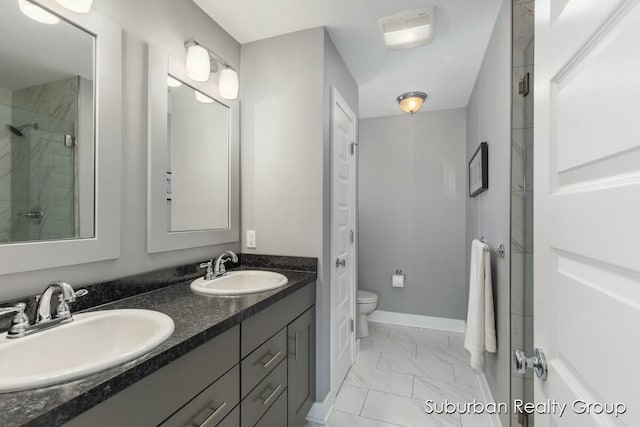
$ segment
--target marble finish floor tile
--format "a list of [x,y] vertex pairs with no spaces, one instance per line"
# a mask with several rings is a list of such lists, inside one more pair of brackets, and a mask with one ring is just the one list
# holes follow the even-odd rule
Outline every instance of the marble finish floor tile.
[[364,388],[356,387],[347,384],[343,384],[336,398],[336,401],[334,405],[334,409],[339,411],[357,415],[359,415],[362,409],[368,390]]
[[437,348],[449,348],[450,344],[448,335],[444,333],[440,333],[432,331],[427,332],[423,329],[421,330],[416,328],[416,330],[389,329],[388,339],[396,341],[402,340]]
[[378,369],[399,373],[431,378],[445,380],[453,382],[455,377],[452,365],[439,360],[423,359],[399,355],[387,354],[382,354],[378,365]]
[[345,379],[344,384],[367,389],[383,391],[403,396],[412,397],[413,376],[409,375],[395,373],[362,366],[352,366]]
[[386,393],[375,391],[370,391],[366,399],[361,415],[364,417],[374,419],[407,427],[461,427],[460,417],[457,415],[445,415],[427,414],[425,410],[425,403],[420,400],[402,397]]
[[491,416],[487,414],[461,414],[462,427],[492,427]]
[[373,351],[381,353],[397,354],[415,357],[416,351],[416,343],[402,340],[394,340],[387,338],[373,335],[369,337],[361,339],[361,349]]
[[465,415],[455,414],[448,415],[426,414],[424,402],[428,399],[438,402],[447,399],[451,402],[483,402],[478,377],[469,365],[470,356],[464,348],[464,334],[410,327],[383,324],[371,322],[370,327],[370,337],[361,340],[361,353],[355,365],[351,368],[337,397],[335,409],[327,425],[337,427],[356,427],[360,426],[383,427],[393,426],[410,427],[417,426],[490,427],[490,417],[482,414]]
[[388,337],[389,329],[385,324],[371,323],[370,321],[369,326],[369,337],[374,336],[384,338]]
[[417,344],[417,352],[416,354],[418,358],[422,358],[434,360],[439,360],[443,362],[466,366],[470,366],[470,354],[462,347],[455,345],[445,349],[421,344]]
[[457,365],[453,365],[454,375],[454,380],[456,383],[470,385],[470,386],[479,387],[479,381],[478,377],[470,366]]
[[380,359],[381,353],[373,351],[367,350],[361,350],[360,354],[358,358],[355,363],[356,366],[364,366],[373,368],[377,368]]
[[399,425],[386,423],[381,421],[371,419],[347,413],[335,410],[334,410],[326,425],[321,425],[307,421],[303,427],[396,427]]
[[446,400],[455,403],[461,403],[477,401],[483,401],[479,388],[468,385],[439,380],[430,379],[428,378],[416,377],[414,381],[413,393],[412,398],[424,400],[429,399],[438,402]]

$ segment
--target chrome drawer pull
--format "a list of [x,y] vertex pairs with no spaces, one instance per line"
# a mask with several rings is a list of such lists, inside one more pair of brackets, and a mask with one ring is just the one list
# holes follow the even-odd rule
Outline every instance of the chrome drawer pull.
[[226,407],[226,402],[223,402],[218,408],[214,410],[214,411],[211,415],[207,417],[203,423],[198,426],[201,427],[207,427],[212,420]]
[[278,385],[276,389],[274,389],[266,399],[266,400],[263,401],[263,405],[267,406],[268,405],[270,404],[272,399],[275,397],[282,387],[281,383],[280,385]]
[[[268,369],[271,364],[279,358],[282,353],[282,351],[278,351],[277,353],[270,358],[267,362],[263,364],[263,368],[266,369]],[[266,355],[264,358],[263,356],[263,360],[267,357],[271,356],[270,355]]]

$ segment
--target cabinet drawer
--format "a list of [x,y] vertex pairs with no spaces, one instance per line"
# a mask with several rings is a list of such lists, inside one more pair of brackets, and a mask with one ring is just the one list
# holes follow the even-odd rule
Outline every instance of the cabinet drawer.
[[[240,427],[240,407],[239,405],[234,408],[232,412],[223,419],[216,427]],[[286,424],[281,425],[284,427]]]
[[267,375],[285,358],[287,353],[286,327],[279,332],[247,356],[241,363],[241,393],[243,398]]
[[286,389],[271,407],[258,422],[254,427],[283,427],[287,426],[287,395],[288,391]]
[[314,304],[316,295],[315,284],[309,284],[300,289],[292,294],[250,317],[241,323],[241,358],[245,357],[281,329],[286,326]]
[[287,364],[285,359],[259,384],[246,397],[241,403],[241,423],[242,427],[252,427],[275,402],[281,394],[283,394],[287,385]]
[[238,325],[186,354],[68,422],[66,427],[148,427],[157,426],[186,404],[239,362],[238,348],[240,340]]
[[212,427],[218,424],[236,405],[239,401],[239,366],[237,365],[202,392],[173,415],[160,425],[163,427],[181,427],[185,426],[204,427]]

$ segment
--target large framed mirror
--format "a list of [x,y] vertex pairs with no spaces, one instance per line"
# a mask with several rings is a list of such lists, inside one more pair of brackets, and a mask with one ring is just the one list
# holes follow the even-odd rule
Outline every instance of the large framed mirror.
[[239,241],[239,138],[238,101],[219,98],[216,84],[212,81],[202,83],[190,80],[182,63],[170,57],[160,49],[149,45],[148,73],[149,77],[148,205],[148,252],[152,253]]
[[4,274],[111,259],[119,257],[120,222],[121,100],[121,28],[94,11],[84,15],[72,13],[52,0],[22,0],[3,3],[0,18],[0,165],[0,258],[2,262],[0,274]]

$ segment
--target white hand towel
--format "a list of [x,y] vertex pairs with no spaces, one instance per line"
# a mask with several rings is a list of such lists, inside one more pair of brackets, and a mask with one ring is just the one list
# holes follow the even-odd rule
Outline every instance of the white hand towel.
[[486,251],[487,245],[477,239],[472,241],[469,287],[469,298],[467,320],[464,347],[471,353],[471,367],[477,371],[483,371],[485,364],[485,352],[496,353],[496,339],[492,288],[490,252]]

